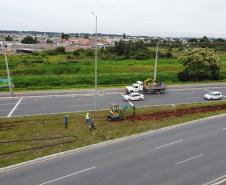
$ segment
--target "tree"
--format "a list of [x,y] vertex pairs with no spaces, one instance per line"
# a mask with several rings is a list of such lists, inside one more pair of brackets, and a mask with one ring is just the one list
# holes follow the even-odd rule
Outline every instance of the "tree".
[[55,51],[57,54],[65,54],[65,48],[66,47],[60,46],[56,48]]
[[165,55],[166,58],[173,58],[173,56],[172,52],[168,51]]
[[205,43],[209,42],[209,38],[208,40],[207,36],[205,36],[199,40],[201,41],[199,42],[207,42]]
[[191,38],[187,41],[193,43],[197,43],[199,41],[195,38]]
[[181,81],[185,81],[194,80],[198,81],[199,80],[204,80],[211,79],[215,80],[219,79],[220,75],[220,70],[222,66],[222,64],[219,59],[219,57],[215,54],[214,50],[206,48],[191,48],[184,51],[184,52],[178,59],[184,66],[184,71],[178,74],[179,77]]
[[47,39],[47,43],[51,44],[52,43],[54,42],[50,39]]
[[126,39],[126,34],[124,32],[123,37],[123,39]]
[[226,41],[224,39],[220,38],[219,38],[214,41],[224,43]]
[[36,44],[37,42],[37,38],[35,37],[34,39],[32,36],[28,36],[24,38],[21,42],[24,44]]
[[13,41],[13,38],[9,35],[7,35],[5,39],[5,41]]
[[62,33],[61,35],[61,39],[63,39],[67,40],[71,37],[70,36],[69,34]]
[[89,35],[87,34],[85,34],[84,37],[84,39],[89,39]]
[[80,51],[82,51],[80,48],[79,50],[75,50],[73,53],[74,56],[80,56]]

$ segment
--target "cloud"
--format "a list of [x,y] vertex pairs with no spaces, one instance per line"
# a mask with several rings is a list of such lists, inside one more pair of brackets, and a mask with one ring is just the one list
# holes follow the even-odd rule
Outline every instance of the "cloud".
[[135,35],[157,35],[200,36],[205,35],[219,37],[226,37],[225,29],[226,31],[226,25],[224,21],[226,14],[224,7],[226,7],[226,2],[223,0],[208,1],[210,0],[157,0],[94,0],[40,0],[1,0],[0,20],[2,29],[25,30],[60,31],[61,32],[94,32],[94,17],[90,14],[94,10],[98,16],[98,22],[99,32],[106,33],[125,33]]

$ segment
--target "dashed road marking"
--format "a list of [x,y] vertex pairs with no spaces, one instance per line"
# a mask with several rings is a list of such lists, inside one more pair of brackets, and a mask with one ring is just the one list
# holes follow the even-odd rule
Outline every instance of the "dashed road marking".
[[89,168],[79,171],[78,171],[74,173],[63,176],[49,181],[39,184],[40,185],[44,185],[52,183],[66,178],[72,176],[82,173],[88,171],[92,170],[96,168],[96,166],[92,166],[94,167]]
[[176,163],[176,165],[184,163],[197,158],[205,156],[203,155],[205,154],[202,154],[195,156],[184,160]]
[[180,143],[184,140],[179,140],[174,142],[173,142],[163,145],[155,147],[154,149],[160,149],[174,144]]

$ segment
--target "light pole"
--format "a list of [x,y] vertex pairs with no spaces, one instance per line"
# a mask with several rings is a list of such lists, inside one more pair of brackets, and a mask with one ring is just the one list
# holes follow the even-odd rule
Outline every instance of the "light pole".
[[12,96],[13,98],[13,92],[11,79],[10,74],[8,63],[7,54],[6,53],[5,44],[3,40],[2,45],[2,50],[5,58],[6,68],[8,79],[8,84],[11,98]]
[[157,69],[158,55],[159,46],[158,45],[158,40],[157,38],[156,51],[155,63],[154,72],[154,79],[156,82]]
[[93,11],[92,13],[95,17],[95,95],[94,102],[95,106],[94,104],[95,108],[95,115],[97,111],[97,90],[98,92],[97,83],[97,16]]

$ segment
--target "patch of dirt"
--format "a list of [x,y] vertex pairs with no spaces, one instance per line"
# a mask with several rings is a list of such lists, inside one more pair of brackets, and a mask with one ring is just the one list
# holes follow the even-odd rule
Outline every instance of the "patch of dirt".
[[126,119],[128,119],[132,121],[137,121],[135,120],[142,121],[158,120],[165,119],[171,117],[181,117],[185,115],[189,115],[196,114],[200,113],[213,112],[221,110],[226,110],[226,104],[222,104],[224,105],[205,106],[201,107],[197,107],[182,109],[178,109],[174,111],[163,111],[147,114],[138,114],[134,116],[127,116]]

